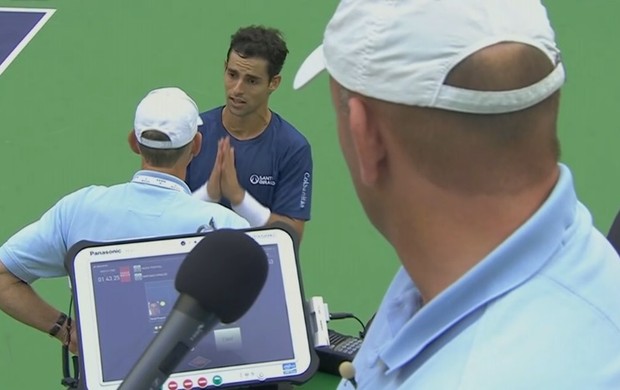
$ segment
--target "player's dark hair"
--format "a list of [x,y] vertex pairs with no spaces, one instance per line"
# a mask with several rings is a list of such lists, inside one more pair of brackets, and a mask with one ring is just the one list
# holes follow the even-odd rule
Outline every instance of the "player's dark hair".
[[[163,168],[172,168],[185,153],[188,148],[191,148],[191,142],[181,147],[173,149],[163,149],[153,148],[143,145],[138,142],[139,149],[141,155],[148,164],[154,167]],[[144,138],[156,141],[170,141],[170,138],[165,134],[156,130],[146,130],[140,135]]]
[[263,26],[252,25],[247,27],[240,28],[236,33],[231,36],[231,40],[227,55],[227,62],[230,57],[231,51],[234,51],[243,58],[262,58],[268,62],[268,74],[270,80],[281,72],[283,66],[288,53],[289,52],[287,48],[281,32],[276,29]]

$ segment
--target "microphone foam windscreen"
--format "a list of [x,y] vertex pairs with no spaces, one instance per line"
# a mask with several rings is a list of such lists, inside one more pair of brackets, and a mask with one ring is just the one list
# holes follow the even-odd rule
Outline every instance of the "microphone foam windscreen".
[[355,377],[355,369],[353,365],[350,361],[343,361],[339,366],[339,372],[342,378],[349,380]]
[[229,323],[237,320],[246,313],[258,296],[266,280],[268,269],[267,257],[261,246],[252,238],[243,232],[229,229],[223,229],[207,233],[204,237],[189,253],[179,268],[175,281],[175,287],[182,294],[186,294],[197,300],[205,311],[214,313],[224,323]]

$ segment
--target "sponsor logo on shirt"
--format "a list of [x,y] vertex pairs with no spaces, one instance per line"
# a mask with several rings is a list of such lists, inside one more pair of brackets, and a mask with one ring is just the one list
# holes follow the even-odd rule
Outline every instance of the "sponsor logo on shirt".
[[253,185],[267,185],[274,186],[276,185],[276,181],[274,180],[273,176],[269,175],[262,175],[252,174],[249,179],[250,183]]
[[302,191],[300,201],[300,208],[305,208],[308,196],[308,188],[310,185],[310,174],[309,172],[305,172],[303,176],[302,189]]

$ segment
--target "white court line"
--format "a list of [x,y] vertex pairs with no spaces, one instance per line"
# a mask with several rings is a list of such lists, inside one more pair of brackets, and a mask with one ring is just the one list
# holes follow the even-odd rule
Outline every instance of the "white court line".
[[54,9],[30,8],[4,8],[0,7],[0,12],[23,12],[44,13],[43,17],[38,22],[14,49],[0,66],[0,76],[4,71],[24,48],[50,18],[56,10]]

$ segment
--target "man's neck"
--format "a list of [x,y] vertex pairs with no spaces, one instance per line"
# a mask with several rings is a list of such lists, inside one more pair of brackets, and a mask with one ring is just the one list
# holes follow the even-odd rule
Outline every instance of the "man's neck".
[[262,133],[267,127],[270,122],[272,113],[267,106],[247,116],[238,116],[231,113],[225,105],[222,112],[222,122],[225,129],[235,138],[241,140],[251,139],[256,137]]
[[386,221],[391,220],[385,234],[395,248],[404,267],[422,294],[423,302],[427,303],[465,274],[511,235],[536,212],[548,197],[557,182],[558,174],[548,177],[546,182],[517,194],[498,196],[478,196],[464,197],[427,185],[417,184],[410,192],[402,191],[390,202],[401,206],[389,211]]
[[178,165],[174,167],[169,168],[155,167],[143,161],[141,167],[143,170],[147,170],[164,173],[174,176],[178,178],[184,182],[186,175],[186,167],[182,167]]

